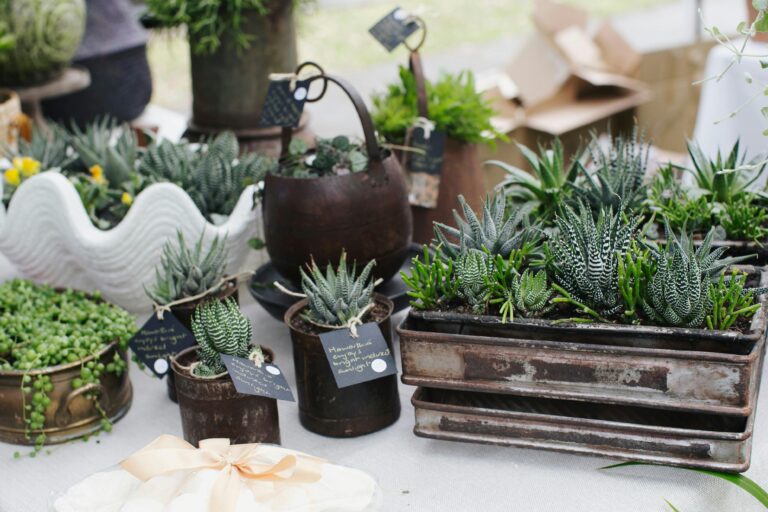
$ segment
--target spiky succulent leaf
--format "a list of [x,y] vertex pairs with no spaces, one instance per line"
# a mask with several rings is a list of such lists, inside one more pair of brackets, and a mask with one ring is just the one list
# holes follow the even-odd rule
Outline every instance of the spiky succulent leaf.
[[485,311],[490,291],[489,282],[493,275],[494,270],[493,261],[487,253],[476,249],[469,249],[458,256],[455,262],[455,272],[458,282],[458,296],[465,300],[475,313],[480,314]]
[[221,354],[244,358],[250,356],[257,349],[250,344],[252,333],[252,327],[250,322],[241,312],[235,301],[227,298],[225,301],[213,300],[204,303],[196,308],[192,318],[192,331],[199,346],[198,353],[200,364],[195,367],[195,376],[208,377],[227,371],[221,359]]
[[83,129],[73,124],[70,131],[69,144],[75,149],[82,172],[98,165],[103,169],[104,176],[111,186],[116,188],[130,181],[135,171],[140,152],[136,136],[131,128],[126,124],[120,126],[114,118],[105,116],[88,125]]

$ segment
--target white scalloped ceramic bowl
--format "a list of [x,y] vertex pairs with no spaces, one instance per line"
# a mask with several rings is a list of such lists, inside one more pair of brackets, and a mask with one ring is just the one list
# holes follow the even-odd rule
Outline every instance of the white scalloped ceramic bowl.
[[74,187],[67,178],[56,172],[45,172],[24,181],[12,198],[7,212],[0,210],[0,251],[24,277],[42,283],[85,290],[100,290],[106,299],[132,312],[148,312],[152,305],[143,290],[154,282],[154,268],[159,263],[163,244],[181,229],[187,240],[197,240],[204,230],[206,244],[210,244],[216,235],[226,236],[229,255],[226,271],[230,274],[245,270],[252,270],[268,259],[265,250],[254,251],[246,244],[251,237],[263,237],[261,208],[253,208],[253,185],[243,191],[231,215],[222,225],[208,223],[187,193],[176,185],[169,183],[152,184],[139,194],[124,219],[111,230],[99,230],[91,222]]

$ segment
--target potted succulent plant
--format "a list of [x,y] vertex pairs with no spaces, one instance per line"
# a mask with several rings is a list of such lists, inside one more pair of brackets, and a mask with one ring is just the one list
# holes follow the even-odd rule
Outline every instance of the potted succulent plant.
[[[454,75],[445,73],[435,82],[426,81],[426,111],[436,130],[444,132],[447,136],[438,193],[437,206],[433,208],[413,206],[414,226],[414,240],[419,243],[430,243],[433,221],[450,222],[455,196],[462,194],[474,209],[479,208],[485,192],[485,181],[478,153],[478,143],[492,143],[495,138],[504,136],[495,130],[490,121],[494,113],[488,102],[476,91],[474,77],[469,70]],[[400,145],[405,144],[407,134],[419,115],[419,110],[416,77],[406,68],[400,67],[400,83],[390,84],[385,92],[374,96],[372,117],[378,133],[388,142]]]
[[73,58],[80,44],[85,28],[85,0],[11,0],[3,2],[0,8],[0,86],[26,86],[38,84],[53,79],[67,67]]
[[[236,280],[229,281],[213,292],[208,292],[223,280],[227,258],[226,239],[220,240],[218,236],[214,238],[207,252],[203,252],[204,233],[191,249],[187,246],[182,231],[177,231],[177,246],[169,240],[164,246],[160,264],[156,269],[156,282],[152,288],[146,290],[148,295],[157,306],[170,306],[170,311],[188,330],[192,331],[192,316],[198,305],[214,298],[224,301],[230,298],[238,303],[238,289]],[[173,372],[167,374],[168,395],[172,401],[176,402],[176,393]],[[199,297],[193,300],[184,300],[194,297]]]
[[0,441],[32,445],[38,450],[46,443],[58,443],[102,430],[110,430],[113,422],[121,418],[130,409],[132,390],[128,375],[126,346],[135,329],[134,319],[123,311],[101,300],[97,294],[90,295],[77,291],[56,289],[22,280],[12,280],[0,286],[0,426]]
[[[108,121],[99,121],[82,130],[69,131],[53,125],[51,136],[34,129],[31,141],[20,141],[18,150],[9,154],[12,166],[4,171],[3,196],[7,214],[0,217],[0,251],[27,277],[61,286],[101,290],[109,300],[132,311],[145,312],[152,308],[144,289],[154,279],[154,270],[160,261],[163,244],[180,230],[188,237],[199,238],[204,231],[203,248],[207,251],[215,238],[225,239],[228,255],[225,269],[231,275],[266,261],[266,251],[250,251],[247,240],[262,236],[261,210],[253,207],[258,184],[273,162],[269,159],[253,153],[238,156],[239,146],[233,133],[223,133],[204,144],[154,142],[145,148],[139,148],[133,132]],[[38,246],[45,243],[49,250],[41,253]]]
[[[299,282],[299,269],[313,258],[322,264],[330,262],[336,264],[342,249],[346,250],[350,258],[364,265],[373,260],[377,261],[375,276],[387,279],[395,274],[406,257],[411,239],[412,223],[405,180],[399,164],[391,151],[378,145],[369,114],[362,99],[348,83],[338,77],[322,74],[311,78],[310,83],[319,80],[324,81],[324,91],[328,82],[339,85],[352,102],[361,121],[364,134],[364,145],[353,143],[344,136],[318,142],[318,150],[304,153],[305,147],[298,143],[285,144],[280,162],[265,178],[262,204],[266,247],[272,262],[278,272],[295,283]],[[291,129],[285,129],[284,138],[290,140]]]
[[190,45],[193,98],[191,128],[202,131],[234,130],[239,135],[258,134],[259,122],[271,73],[283,73],[294,69],[297,63],[297,48],[294,18],[295,0],[214,0],[186,0],[171,2],[164,0],[147,0],[149,15],[162,26],[186,25]]
[[302,268],[302,289],[307,298],[296,303],[286,312],[284,320],[290,329],[296,374],[300,420],[303,426],[312,432],[333,437],[352,437],[377,431],[395,422],[400,415],[400,403],[397,388],[397,377],[392,375],[342,388],[338,388],[318,334],[335,329],[347,328],[348,321],[362,314],[361,322],[377,322],[391,352],[393,350],[390,319],[394,305],[389,299],[373,292],[374,284],[371,275],[374,262],[369,262],[357,276],[354,264],[351,269],[346,266],[346,256],[343,252],[336,270],[329,264],[325,273],[313,262],[307,275]]
[[280,444],[280,437],[277,404],[275,399],[257,396],[239,394],[222,361],[221,354],[253,359],[255,365],[273,361],[275,355],[268,349],[251,344],[252,328],[250,321],[240,311],[233,299],[209,301],[197,307],[192,318],[192,330],[198,345],[182,351],[170,361],[174,375],[185,440],[196,446],[200,440],[214,438],[228,438],[234,444],[262,442]]

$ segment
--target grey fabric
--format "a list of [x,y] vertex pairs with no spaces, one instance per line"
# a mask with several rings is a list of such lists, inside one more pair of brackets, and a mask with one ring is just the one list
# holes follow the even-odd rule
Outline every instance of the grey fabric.
[[147,33],[138,21],[137,8],[128,0],[87,0],[87,19],[85,35],[76,55],[75,60],[82,60],[114,53],[145,44],[148,38]]

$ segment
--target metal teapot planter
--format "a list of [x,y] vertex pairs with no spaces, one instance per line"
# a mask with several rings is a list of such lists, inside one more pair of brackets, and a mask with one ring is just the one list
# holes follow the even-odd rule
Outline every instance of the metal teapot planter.
[[[361,121],[369,163],[367,170],[348,174],[311,178],[298,178],[269,174],[265,180],[263,207],[266,247],[273,264],[280,274],[298,283],[299,268],[313,259],[323,265],[329,262],[336,266],[342,248],[347,251],[349,259],[361,266],[374,259],[377,263],[374,270],[375,276],[386,280],[396,273],[407,256],[412,236],[412,219],[408,198],[408,190],[401,166],[390,150],[378,146],[370,116],[361,97],[344,79],[322,73],[309,79],[310,81],[323,80],[323,89],[319,96],[306,100],[311,103],[322,98],[329,82],[338,85],[350,99]],[[291,128],[283,129],[282,156],[286,158],[291,137]],[[309,64],[304,63],[297,70],[296,75]]]

